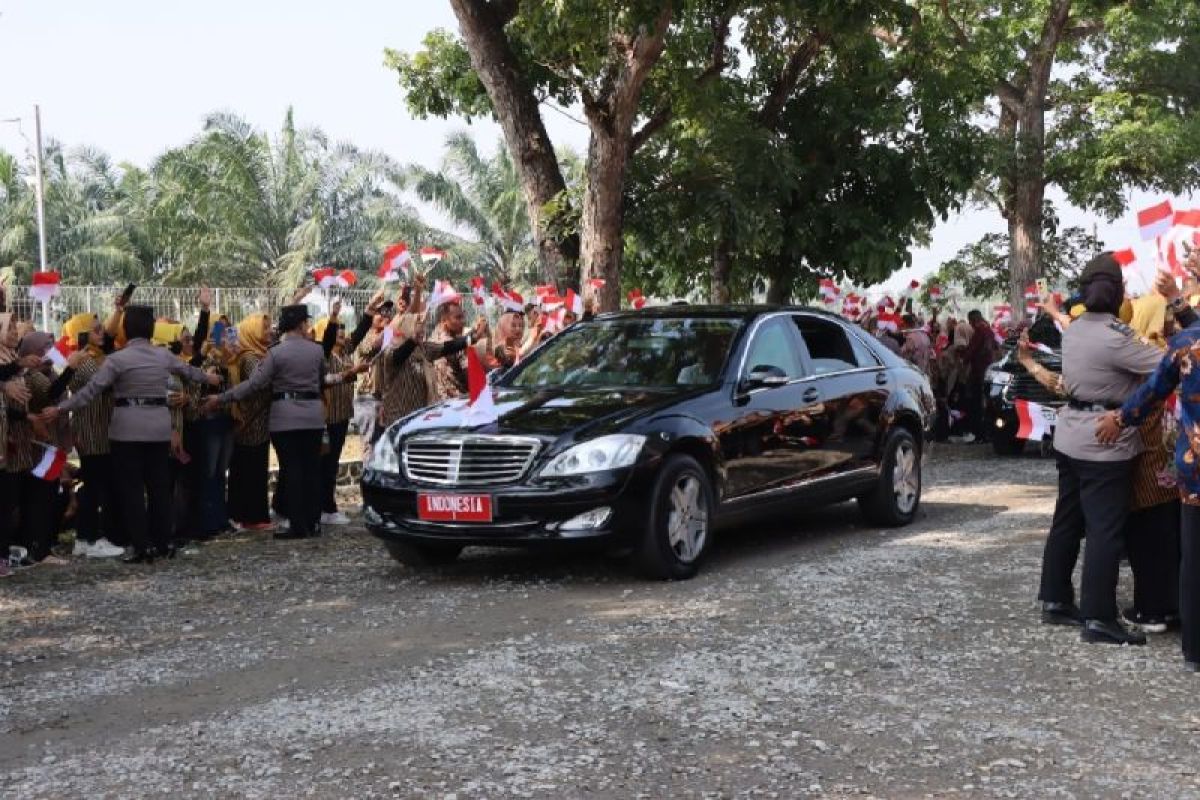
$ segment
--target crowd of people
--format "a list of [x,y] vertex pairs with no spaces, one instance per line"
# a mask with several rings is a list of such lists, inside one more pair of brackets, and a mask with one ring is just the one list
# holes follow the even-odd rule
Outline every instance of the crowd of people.
[[[467,393],[467,348],[475,348],[485,367],[511,367],[542,341],[576,320],[569,312],[551,320],[535,305],[503,310],[493,331],[483,314],[468,328],[462,300],[453,298],[430,307],[424,277],[418,275],[389,299],[383,290],[374,295],[352,329],[342,322],[341,302],[333,301],[326,316],[313,321],[300,293],[275,316],[255,312],[234,325],[225,316],[212,320],[210,292],[198,291],[198,317],[194,331],[120,295],[106,319],[84,313],[68,318],[58,337],[7,311],[0,291],[0,489],[0,576],[36,564],[62,563],[52,550],[61,531],[75,530],[74,555],[143,563],[174,556],[182,542],[207,540],[231,530],[270,531],[280,539],[306,538],[350,521],[337,505],[338,468],[351,423],[360,435],[365,459],[374,440],[393,422],[416,409]],[[273,493],[269,485],[271,448],[280,465]]]

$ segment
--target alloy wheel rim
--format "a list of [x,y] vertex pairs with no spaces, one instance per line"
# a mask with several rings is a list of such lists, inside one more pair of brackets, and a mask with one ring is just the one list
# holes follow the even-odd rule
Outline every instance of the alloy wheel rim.
[[696,559],[702,551],[707,537],[708,519],[708,512],[699,479],[692,475],[684,475],[677,480],[670,493],[670,509],[667,523],[669,545],[681,563],[690,563]]
[[895,455],[892,475],[893,479],[893,489],[896,506],[900,513],[905,514],[911,513],[915,507],[920,489],[920,479],[915,450],[911,444],[903,441],[897,449]]

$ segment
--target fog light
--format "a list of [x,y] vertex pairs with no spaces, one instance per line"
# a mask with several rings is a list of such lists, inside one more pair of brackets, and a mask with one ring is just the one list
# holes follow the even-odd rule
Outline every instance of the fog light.
[[1005,427],[1005,423],[1003,418],[998,417],[995,422],[995,426],[1001,429]]
[[575,516],[562,524],[559,529],[563,532],[592,530],[604,526],[613,515],[610,507],[600,507]]

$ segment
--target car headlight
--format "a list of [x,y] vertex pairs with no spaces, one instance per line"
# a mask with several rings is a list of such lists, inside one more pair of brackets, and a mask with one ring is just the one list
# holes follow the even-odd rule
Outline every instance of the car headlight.
[[389,473],[400,473],[400,461],[398,451],[390,437],[382,436],[372,448],[372,455],[367,467],[372,470]]
[[538,473],[543,477],[559,477],[611,470],[630,466],[635,463],[647,437],[637,435],[607,435],[574,446],[558,455]]

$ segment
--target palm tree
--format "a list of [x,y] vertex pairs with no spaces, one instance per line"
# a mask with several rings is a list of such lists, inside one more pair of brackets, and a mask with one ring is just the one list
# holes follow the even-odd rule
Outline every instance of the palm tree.
[[482,158],[470,134],[459,132],[447,137],[441,171],[433,171],[414,164],[406,170],[406,183],[421,199],[434,205],[458,228],[465,231],[473,241],[457,248],[461,256],[474,264],[476,271],[503,282],[536,281],[537,256],[520,184],[513,163],[502,141],[491,159]]
[[[133,221],[126,214],[127,201],[122,188],[122,173],[103,152],[84,148],[65,153],[60,146],[52,142],[45,152],[45,209],[48,265],[72,283],[113,284],[143,279],[148,271],[134,243]],[[27,282],[39,263],[34,189],[27,183],[32,170],[23,168],[15,157],[0,152],[0,273],[9,280]]]

